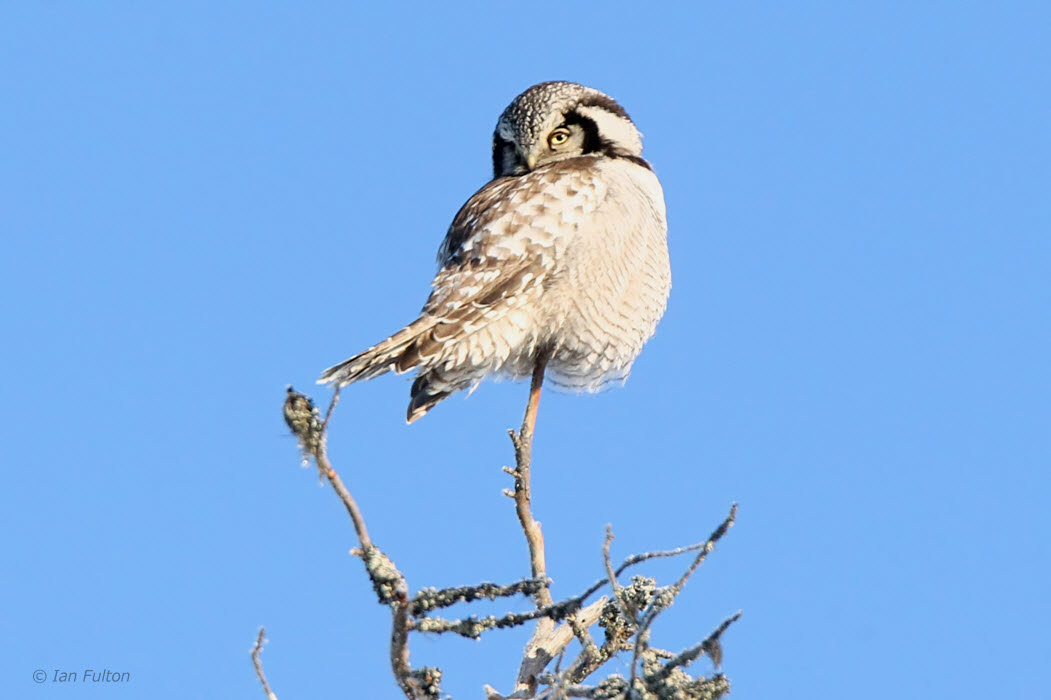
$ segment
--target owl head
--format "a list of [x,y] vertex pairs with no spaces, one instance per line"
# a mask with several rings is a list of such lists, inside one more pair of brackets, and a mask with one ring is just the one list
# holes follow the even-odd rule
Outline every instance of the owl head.
[[641,135],[623,108],[614,100],[600,91],[571,82],[553,81],[535,85],[516,97],[500,116],[493,136],[493,155],[494,177],[520,175],[551,163],[590,154],[602,157],[627,158],[643,164]]

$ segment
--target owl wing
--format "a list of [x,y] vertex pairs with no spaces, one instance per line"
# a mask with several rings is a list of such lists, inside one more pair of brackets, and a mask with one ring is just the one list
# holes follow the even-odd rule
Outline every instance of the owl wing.
[[522,177],[493,180],[477,192],[457,213],[439,250],[438,260],[441,267],[432,282],[433,290],[422,310],[421,318],[430,321],[400,357],[395,368],[399,372],[431,363],[440,355],[450,355],[451,345],[501,318],[513,309],[525,307],[542,287],[553,264],[553,252],[544,235],[521,209],[523,201],[537,196],[535,178]]
[[[433,290],[418,319],[379,344],[325,371],[319,381],[345,384],[377,376],[388,371],[403,372],[418,367],[423,375],[438,371],[451,382],[453,374],[467,378],[495,369],[514,352],[520,352],[529,335],[537,332],[533,307],[545,285],[557,271],[559,259],[567,239],[594,210],[597,200],[594,178],[586,163],[568,167],[568,162],[520,176],[493,180],[476,193],[456,214],[437,257],[441,266],[432,283]],[[489,333],[477,333],[486,326]]]
[[592,167],[595,159],[581,158],[519,176],[495,179],[476,193],[457,213],[438,252],[440,269],[432,283],[433,291],[423,309],[424,314],[441,319],[442,325],[468,324],[463,330],[470,332],[474,324],[481,323],[520,304],[530,291],[541,287],[557,267],[560,255],[580,226],[594,214],[606,195]]
[[441,269],[450,267],[463,259],[468,247],[473,251],[483,248],[488,238],[494,234],[498,220],[509,213],[507,195],[520,188],[516,178],[506,177],[496,179],[486,184],[467,201],[456,214],[438,251],[437,260]]

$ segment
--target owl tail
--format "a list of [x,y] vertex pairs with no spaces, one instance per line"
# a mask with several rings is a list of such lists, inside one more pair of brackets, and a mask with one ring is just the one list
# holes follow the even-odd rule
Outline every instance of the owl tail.
[[435,318],[423,316],[385,340],[350,358],[325,370],[318,380],[319,385],[333,383],[340,387],[362,380],[368,380],[391,371],[401,373],[414,368],[424,359],[418,350],[425,335],[435,326]]
[[452,394],[455,388],[437,378],[430,373],[421,373],[413,383],[410,401],[406,414],[406,421],[410,424],[422,417],[438,403]]

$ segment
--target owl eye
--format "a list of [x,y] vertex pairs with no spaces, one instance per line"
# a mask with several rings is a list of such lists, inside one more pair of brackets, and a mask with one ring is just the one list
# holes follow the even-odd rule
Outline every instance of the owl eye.
[[549,135],[548,140],[549,144],[552,148],[563,145],[569,140],[570,134],[568,130],[560,128],[555,130]]

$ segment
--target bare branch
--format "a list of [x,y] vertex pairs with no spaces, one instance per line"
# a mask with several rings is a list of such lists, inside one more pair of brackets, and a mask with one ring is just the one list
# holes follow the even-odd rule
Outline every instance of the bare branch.
[[582,625],[575,615],[570,615],[567,621],[581,645],[582,649],[578,658],[574,663],[574,667],[582,668],[593,665],[597,668],[597,666],[609,656],[604,657],[603,650],[596,645],[590,633],[586,627]]
[[392,667],[397,681],[408,700],[433,700],[441,697],[440,685],[442,674],[440,669],[432,667],[424,667],[413,669],[409,661],[408,633],[411,628],[407,613],[407,599],[391,604],[392,614],[392,634],[390,654]]
[[323,438],[315,455],[316,463],[344,505],[350,517],[362,548],[367,550],[373,547],[370,537],[367,530],[364,518],[356,502],[329,461],[327,454],[326,442]]
[[401,689],[409,700],[421,700],[440,697],[441,670],[433,668],[412,669],[409,660],[408,633],[411,628],[408,615],[409,603],[407,581],[391,560],[374,545],[368,533],[363,514],[328,458],[326,428],[339,398],[339,389],[335,392],[329,406],[324,422],[318,421],[318,412],[311,398],[294,391],[289,385],[284,406],[285,421],[297,438],[304,453],[313,459],[321,475],[327,479],[347,511],[361,546],[352,551],[363,560],[367,573],[381,603],[388,605],[392,612],[392,627],[390,653],[392,670]]
[[[550,630],[547,635],[540,636],[535,633],[527,645],[519,673],[519,679],[526,678],[533,679],[533,687],[523,683],[516,684],[515,692],[509,698],[533,698],[536,692],[535,680],[552,659],[560,653],[574,638],[573,629],[567,624],[563,624]],[[576,618],[579,624],[586,629],[597,621],[608,601],[604,596],[577,613]]]
[[638,629],[635,639],[629,684],[629,697],[634,694],[639,661],[649,642],[650,628],[658,615],[671,606],[687,581],[714,548],[716,542],[723,537],[736,520],[737,504],[733,503],[729,514],[704,543],[695,559],[675,584],[660,589],[653,598],[638,624]]
[[327,428],[334,411],[339,402],[341,390],[341,387],[338,383],[335,387],[332,398],[326,412],[325,418],[322,424],[322,430],[327,432]]
[[[350,517],[360,545],[350,551],[362,559],[379,601],[392,609],[390,661],[397,683],[408,700],[435,700],[440,697],[441,670],[429,667],[411,668],[409,649],[409,633],[455,634],[475,639],[487,630],[519,626],[535,620],[536,626],[523,654],[513,694],[506,697],[486,685],[488,700],[523,700],[537,697],[537,684],[547,685],[542,698],[613,698],[666,697],[716,698],[729,691],[729,683],[720,673],[712,678],[693,678],[681,670],[704,653],[710,656],[718,669],[721,658],[720,636],[742,613],[727,619],[701,643],[676,654],[649,646],[650,628],[657,617],[672,604],[688,580],[736,520],[736,503],[725,520],[704,542],[676,549],[631,555],[614,569],[610,553],[614,533],[608,526],[602,550],[606,575],[582,594],[555,603],[547,580],[543,533],[531,510],[531,457],[537,410],[547,357],[542,354],[535,367],[528,401],[520,431],[509,431],[515,452],[515,469],[504,468],[514,479],[514,491],[504,491],[511,497],[529,549],[531,578],[504,585],[489,583],[441,589],[423,588],[412,598],[404,575],[370,539],[362,512],[327,456],[326,430],[340,396],[337,389],[322,422],[312,400],[289,387],[284,407],[285,419],[298,440],[305,457],[314,461],[320,473],[332,486]],[[492,600],[517,595],[531,596],[536,609],[504,615],[450,619],[429,617],[431,611],[484,599]],[[626,569],[651,559],[675,556],[689,552],[698,553],[675,584],[658,588],[653,579],[636,575],[628,586],[617,579]],[[613,675],[590,687],[578,684],[618,653],[632,650],[631,679]],[[553,673],[543,672],[555,658],[561,659],[574,637],[582,644],[579,655],[563,672],[560,662]],[[261,630],[251,657],[269,700],[276,700],[264,677],[260,657],[265,634]],[[607,584],[614,593],[583,608],[585,600]],[[588,629],[597,622],[605,631],[605,641],[599,646]]]
[[251,653],[251,657],[257,677],[268,700],[278,700],[276,695],[271,689],[265,676],[261,659],[261,652],[266,641],[265,634],[265,629],[261,626]]
[[462,619],[454,620],[427,617],[414,621],[411,626],[417,631],[437,634],[454,633],[467,638],[478,639],[482,633],[491,629],[506,628],[522,625],[537,618],[536,614],[528,614],[522,615],[511,613],[499,618],[491,615],[483,617],[471,616]]
[[597,624],[605,630],[605,639],[601,647],[592,651],[584,648],[565,673],[564,678],[571,683],[579,683],[620,652],[634,647],[629,641],[636,627],[624,618],[620,604],[611,600],[604,605]]
[[[476,640],[482,633],[491,629],[501,629],[519,626],[534,620],[546,619],[555,621],[565,618],[575,621],[566,624],[581,626],[582,624],[572,613],[566,612],[569,608],[564,602],[553,606],[521,613],[509,613],[501,617],[489,616],[482,617],[472,616],[455,620],[450,620],[434,617],[423,617],[409,623],[412,629],[422,632],[439,634],[453,633]],[[589,617],[588,612],[597,604],[594,604],[581,613],[585,618]],[[590,619],[589,624],[593,623],[597,616]],[[604,598],[595,603],[605,603]]]
[[614,595],[614,600],[619,607],[626,620],[635,621],[635,616],[629,613],[620,597],[621,589],[617,579],[617,575],[612,566],[610,552],[612,542],[614,537],[611,525],[607,524],[605,537],[603,543],[602,554],[608,582]]
[[311,398],[294,391],[289,385],[284,408],[286,422],[299,441],[301,447],[315,462],[320,472],[330,483],[347,510],[357,534],[362,549],[368,549],[373,546],[365,525],[364,518],[358,506],[329,461],[327,451],[325,427],[338,400],[338,391],[334,396],[324,423],[317,421],[318,412]]
[[484,599],[494,600],[498,597],[509,597],[519,594],[533,596],[539,588],[546,588],[548,584],[547,580],[525,579],[518,582],[504,586],[492,583],[483,583],[475,585],[443,589],[427,588],[420,590],[410,602],[410,613],[415,617],[419,617],[431,610],[448,607],[461,602],[469,603],[475,600]]
[[[514,497],[516,512],[528,545],[530,557],[531,574],[534,579],[547,579],[543,533],[531,510],[531,464],[532,444],[540,396],[545,370],[550,353],[541,350],[537,355],[531,382],[529,396],[521,427],[517,434],[513,431],[508,431],[515,451],[516,465],[514,472]],[[523,657],[515,687],[517,693],[527,690],[533,692],[536,687],[535,674],[542,670],[544,666],[537,668],[534,653],[539,652],[539,641],[551,634],[555,622],[542,617],[538,622]],[[549,589],[545,587],[535,592],[534,599],[537,608],[551,607],[554,603]]]
[[630,567],[653,559],[674,557],[700,549],[707,543],[699,542],[694,544],[669,550],[648,552],[631,555],[627,557],[614,572],[618,576]]
[[409,628],[407,610],[407,606],[391,605],[392,613],[392,629],[390,651],[391,666],[395,676],[403,690],[409,699],[413,700],[414,696],[407,685],[407,679],[412,670],[409,658],[408,639]]
[[[514,496],[516,511],[526,539],[530,554],[531,572],[533,579],[547,579],[543,535],[539,524],[534,518],[531,511],[531,458],[533,437],[541,388],[548,356],[542,353],[538,355],[531,382],[529,399],[519,432],[509,431],[515,451],[516,467],[512,474],[515,480],[514,487]],[[535,596],[537,607],[549,606],[554,603],[550,593],[546,588],[537,592]]]
[[706,558],[709,553],[713,550],[715,545],[726,533],[735,522],[737,511],[737,504],[733,503],[727,517],[709,537],[699,553],[691,565],[687,570],[674,585],[676,595],[682,589],[688,579]]
[[703,654],[709,654],[717,671],[721,665],[722,657],[722,650],[720,642],[721,635],[735,622],[742,616],[743,612],[740,611],[723,621],[707,638],[698,644],[685,650],[670,660],[658,671],[646,677],[647,685],[656,685],[667,679],[676,668],[687,665]]
[[[614,572],[614,579],[631,567],[654,558],[672,557],[709,547],[711,536],[708,540],[672,550],[650,552],[632,555],[626,558]],[[578,597],[582,602],[606,585],[610,583],[610,577],[607,570],[607,576],[598,580],[582,593]],[[730,526],[724,521],[716,531],[720,537],[725,533],[725,528]],[[736,503],[731,508],[731,516],[736,517]]]

